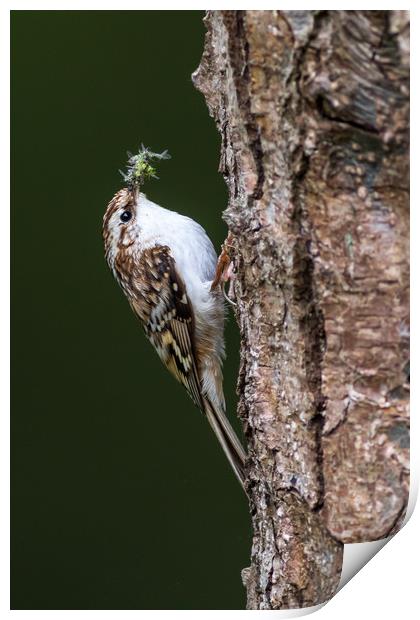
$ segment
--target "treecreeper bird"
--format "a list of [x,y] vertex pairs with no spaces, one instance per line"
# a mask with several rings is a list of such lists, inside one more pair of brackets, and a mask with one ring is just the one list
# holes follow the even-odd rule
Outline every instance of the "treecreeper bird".
[[219,441],[240,483],[244,487],[244,472],[245,452],[226,416],[223,388],[222,361],[224,357],[224,302],[221,287],[213,285],[216,274],[217,256],[211,241],[202,227],[190,218],[163,208],[150,201],[139,189],[146,179],[157,176],[151,162],[152,158],[165,159],[169,157],[167,153],[157,154],[142,146],[138,154],[129,158],[127,173],[122,173],[126,186],[115,194],[107,207],[103,221],[103,234],[106,261],[126,296],[132,309],[141,321],[146,335],[167,368],[186,389],[197,407],[204,413]]

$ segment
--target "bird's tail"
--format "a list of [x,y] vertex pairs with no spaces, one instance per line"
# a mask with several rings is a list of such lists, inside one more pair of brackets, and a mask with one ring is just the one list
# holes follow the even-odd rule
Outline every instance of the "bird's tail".
[[223,411],[214,407],[209,400],[205,399],[205,413],[211,426],[217,437],[232,467],[235,474],[244,490],[245,490],[245,474],[244,470],[246,455],[245,451],[235,432]]

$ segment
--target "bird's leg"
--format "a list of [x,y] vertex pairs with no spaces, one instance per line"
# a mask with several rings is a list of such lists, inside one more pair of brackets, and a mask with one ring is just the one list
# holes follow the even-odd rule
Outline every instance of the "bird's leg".
[[234,266],[233,262],[230,262],[228,267],[225,272],[224,282],[229,281],[229,286],[227,295],[224,290],[225,297],[229,303],[235,306],[237,304],[233,301],[232,297],[234,297],[234,283],[236,276],[234,270]]
[[[232,248],[232,236],[230,232],[222,247],[222,251],[219,257],[216,269],[216,272],[214,280],[211,286],[211,290],[215,290],[220,285],[223,291],[225,297],[228,302],[233,305],[236,306],[235,302],[230,298],[234,293],[233,285],[235,277],[233,263],[230,258],[229,249]],[[229,287],[228,294],[225,293],[224,284],[229,281]]]

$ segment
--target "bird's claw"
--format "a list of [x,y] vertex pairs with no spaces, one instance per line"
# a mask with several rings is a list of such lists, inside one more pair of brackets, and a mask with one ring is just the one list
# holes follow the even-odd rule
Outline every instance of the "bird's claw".
[[[233,287],[235,276],[233,264],[230,257],[229,250],[232,246],[232,237],[230,232],[222,247],[222,251],[219,257],[216,269],[216,274],[211,286],[211,290],[215,290],[220,285],[222,289],[225,299],[232,305],[236,306],[236,303],[231,298],[231,294],[233,297],[234,291]],[[229,280],[229,287],[227,295],[224,286]]]

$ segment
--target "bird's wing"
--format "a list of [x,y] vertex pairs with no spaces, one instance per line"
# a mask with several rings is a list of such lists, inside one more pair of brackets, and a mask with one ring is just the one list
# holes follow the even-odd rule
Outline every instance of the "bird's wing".
[[200,381],[198,372],[194,339],[194,314],[183,280],[176,268],[176,264],[167,246],[156,246],[148,250],[144,251],[141,257],[141,267],[139,274],[142,280],[142,285],[137,288],[143,292],[141,296],[131,300],[132,307],[142,320],[147,337],[155,348],[164,364],[180,383],[184,385],[195,403],[200,409],[204,410]]

